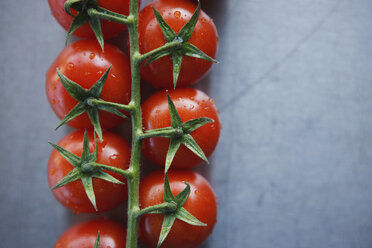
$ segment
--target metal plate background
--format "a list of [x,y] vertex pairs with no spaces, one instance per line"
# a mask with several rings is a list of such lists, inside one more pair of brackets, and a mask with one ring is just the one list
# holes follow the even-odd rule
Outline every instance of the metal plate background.
[[[223,127],[219,145],[211,160],[211,166],[204,165],[198,169],[212,182],[219,199],[219,220],[213,234],[203,248],[249,247],[256,248],[372,248],[372,28],[372,0],[204,0],[203,7],[215,20],[220,35],[219,64],[214,66],[209,76],[196,86],[212,96],[220,110]],[[51,247],[62,232],[74,223],[92,218],[91,215],[74,215],[59,205],[49,191],[46,175],[46,165],[51,148],[47,143],[48,139],[55,142],[72,130],[64,126],[59,132],[52,131],[58,122],[47,101],[44,87],[46,70],[63,47],[65,33],[51,16],[46,0],[28,0],[10,1],[0,0],[0,224],[1,247]],[[122,212],[116,211],[108,217],[125,218]]]

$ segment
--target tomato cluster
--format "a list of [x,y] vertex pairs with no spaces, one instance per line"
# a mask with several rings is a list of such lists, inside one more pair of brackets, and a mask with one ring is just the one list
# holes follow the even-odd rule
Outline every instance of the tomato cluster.
[[[75,111],[81,111],[75,117],[66,121],[68,125],[79,130],[67,135],[59,141],[50,155],[47,172],[50,187],[59,186],[52,192],[60,203],[75,213],[87,213],[109,211],[127,199],[126,178],[108,167],[123,171],[129,168],[131,149],[127,142],[120,136],[105,130],[120,124],[123,119],[117,112],[105,107],[97,107],[97,120],[104,131],[98,140],[92,130],[96,130],[91,110],[97,106],[88,101],[93,97],[81,98],[91,92],[104,77],[104,84],[102,89],[94,100],[123,105],[129,104],[131,100],[131,64],[127,55],[118,48],[106,41],[102,50],[88,22],[75,30],[74,35],[86,39],[74,42],[65,48],[51,65],[46,74],[46,91],[49,102],[58,118],[64,119]],[[176,89],[169,89],[174,87],[174,65],[172,55],[166,55],[147,64],[142,63],[140,73],[143,80],[156,88],[163,88],[147,99],[141,106],[144,135],[152,130],[165,130],[173,124],[169,106],[171,101],[182,123],[209,117],[208,122],[201,124],[186,134],[186,128],[182,129],[185,135],[190,135],[205,157],[209,157],[217,146],[221,127],[217,109],[212,99],[202,91],[192,88],[181,88],[194,84],[202,79],[212,66],[212,62],[185,53],[182,58]],[[184,182],[188,183],[191,192],[182,207],[198,220],[208,226],[194,226],[176,219],[172,228],[161,247],[197,247],[212,233],[217,217],[217,202],[215,194],[206,179],[194,171],[180,169],[190,169],[202,163],[204,159],[183,142],[176,151],[167,176],[172,194],[176,195],[186,188]],[[167,43],[154,10],[158,11],[165,22],[177,35],[192,18],[197,8],[196,3],[190,0],[155,0],[140,11],[138,31],[140,53],[145,54]],[[66,231],[56,243],[54,247],[93,247],[99,231],[101,246],[114,248],[125,247],[125,229],[117,223],[102,219],[77,225]],[[201,10],[192,34],[188,42],[213,60],[217,57],[218,35],[212,19]],[[140,205],[141,209],[163,203],[165,186],[163,171],[157,171],[145,177],[140,184]],[[170,137],[150,137],[143,140],[142,153],[149,161],[164,168],[170,147]],[[145,214],[140,218],[140,240],[150,247],[155,247],[158,241],[163,219],[162,214]],[[124,15],[129,13],[129,0],[85,0],[80,2],[88,5],[96,2],[102,8]],[[48,0],[53,15],[67,31],[75,19],[63,10],[66,0]],[[125,25],[102,19],[100,23],[104,39],[108,39],[125,30]],[[75,17],[80,13],[75,8],[70,10]],[[76,108],[79,101],[84,111]],[[105,169],[97,169],[99,165],[106,165]],[[119,111],[128,116],[130,112]],[[71,180],[66,184],[62,183],[66,179]],[[87,192],[94,192],[94,197]]]

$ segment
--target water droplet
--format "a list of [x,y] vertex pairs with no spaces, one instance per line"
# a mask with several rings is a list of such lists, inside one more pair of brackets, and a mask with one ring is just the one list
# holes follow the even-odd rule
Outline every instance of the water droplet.
[[212,99],[211,99],[208,101],[212,104],[214,104],[214,100]]
[[56,105],[56,100],[54,98],[52,101],[53,106],[55,103]]
[[113,78],[117,78],[117,76],[113,74],[111,74],[112,79]]
[[94,59],[95,57],[95,53],[90,53],[89,57],[90,59]]
[[118,159],[118,154],[114,154],[110,156],[109,159],[111,162],[112,162]]
[[191,100],[195,100],[195,97],[191,96],[193,97],[190,97]]
[[208,106],[203,109],[207,110],[209,109],[209,108]]
[[80,212],[75,209],[73,212],[74,215],[76,215],[80,213]]
[[55,173],[55,169],[51,169],[50,171],[50,175],[54,175]]
[[104,71],[100,70],[96,73],[101,74],[103,74],[103,72]]
[[175,17],[178,18],[181,16],[181,12],[179,11],[175,11],[174,14]]
[[74,68],[74,64],[70,62],[70,63],[67,64],[67,69],[69,70],[73,70]]
[[198,192],[200,191],[196,190],[194,191],[195,195],[198,195],[200,193]]
[[157,114],[161,113],[160,112],[160,110],[158,109],[154,112]]

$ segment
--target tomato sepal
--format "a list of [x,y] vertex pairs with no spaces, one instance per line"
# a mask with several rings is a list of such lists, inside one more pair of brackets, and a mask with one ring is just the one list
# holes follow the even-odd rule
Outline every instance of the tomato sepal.
[[165,21],[159,12],[153,7],[152,7],[154,14],[162,32],[165,39],[167,43],[163,46],[167,46],[171,43],[178,43],[182,45],[178,46],[171,46],[168,50],[160,50],[151,55],[148,59],[144,64],[145,66],[163,57],[168,55],[172,55],[173,65],[173,84],[175,89],[181,69],[183,55],[197,58],[202,59],[216,63],[218,62],[203,52],[198,48],[190,43],[187,42],[191,37],[193,33],[199,17],[200,11],[200,2],[198,2],[197,8],[190,19],[181,29],[177,34]]
[[191,120],[183,123],[179,114],[172,100],[169,95],[168,91],[165,93],[167,94],[168,106],[170,114],[171,121],[171,125],[174,129],[179,131],[174,134],[170,139],[170,143],[166,158],[165,165],[165,174],[169,170],[175,155],[179,148],[181,144],[185,145],[189,149],[195,154],[205,161],[205,162],[209,163],[203,151],[193,138],[189,133],[212,121],[212,119],[204,117],[197,119]]
[[[97,0],[68,0],[64,5],[65,12],[74,18],[67,32],[65,40],[66,46],[70,37],[78,28],[82,26],[86,23],[90,23],[89,24],[97,39],[101,47],[102,51],[104,51],[104,40],[102,31],[101,26],[100,18],[94,15],[90,15],[90,10],[93,9],[97,10],[99,6]],[[71,8],[79,12],[75,17],[70,10]]]
[[186,202],[190,194],[190,185],[186,182],[184,182],[186,186],[184,190],[182,191],[175,197],[171,191],[169,180],[167,174],[165,174],[164,181],[164,202],[175,204],[177,208],[175,212],[165,213],[164,216],[161,229],[157,246],[157,248],[161,246],[164,241],[169,233],[173,225],[175,220],[178,219],[187,223],[191,225],[198,226],[206,226],[206,224],[201,222],[186,210],[183,206]]
[[98,231],[98,234],[94,244],[94,247],[92,248],[100,248],[100,231]]
[[95,149],[94,152],[90,153],[89,146],[89,140],[87,131],[85,131],[84,134],[83,146],[81,158],[59,146],[50,142],[49,143],[75,168],[54,185],[51,189],[54,190],[58,188],[62,187],[72,182],[76,181],[80,179],[83,185],[86,194],[88,198],[92,204],[95,210],[98,211],[96,204],[96,198],[94,192],[92,178],[98,178],[112,183],[119,184],[125,184],[102,170],[99,166],[94,165],[100,165],[96,163],[98,151],[96,137],[94,140]]
[[86,111],[92,124],[95,132],[98,136],[101,142],[102,140],[102,130],[99,119],[99,114],[98,109],[103,110],[117,115],[124,118],[128,118],[117,109],[127,110],[131,109],[126,105],[119,104],[115,103],[107,102],[101,99],[100,98],[101,93],[107,79],[111,66],[110,66],[96,83],[87,91],[78,84],[74,82],[61,73],[57,67],[57,73],[63,86],[66,90],[72,97],[78,101],[78,102],[73,108],[61,121],[56,128],[57,129],[68,122],[77,117]]

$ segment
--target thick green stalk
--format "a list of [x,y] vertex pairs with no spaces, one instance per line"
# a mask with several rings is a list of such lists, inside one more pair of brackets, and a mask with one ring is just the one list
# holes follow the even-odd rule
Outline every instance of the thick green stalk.
[[143,134],[142,127],[141,99],[140,90],[140,62],[138,58],[140,54],[139,49],[138,24],[138,0],[130,0],[130,13],[127,19],[129,21],[128,26],[130,46],[131,78],[132,76],[131,100],[129,104],[133,107],[131,112],[132,126],[132,149],[131,160],[129,169],[132,173],[132,177],[128,179],[128,206],[127,239],[126,248],[137,248],[138,230],[138,224],[139,220],[137,216],[140,210],[139,205],[139,192],[141,152],[142,141],[138,137]]

